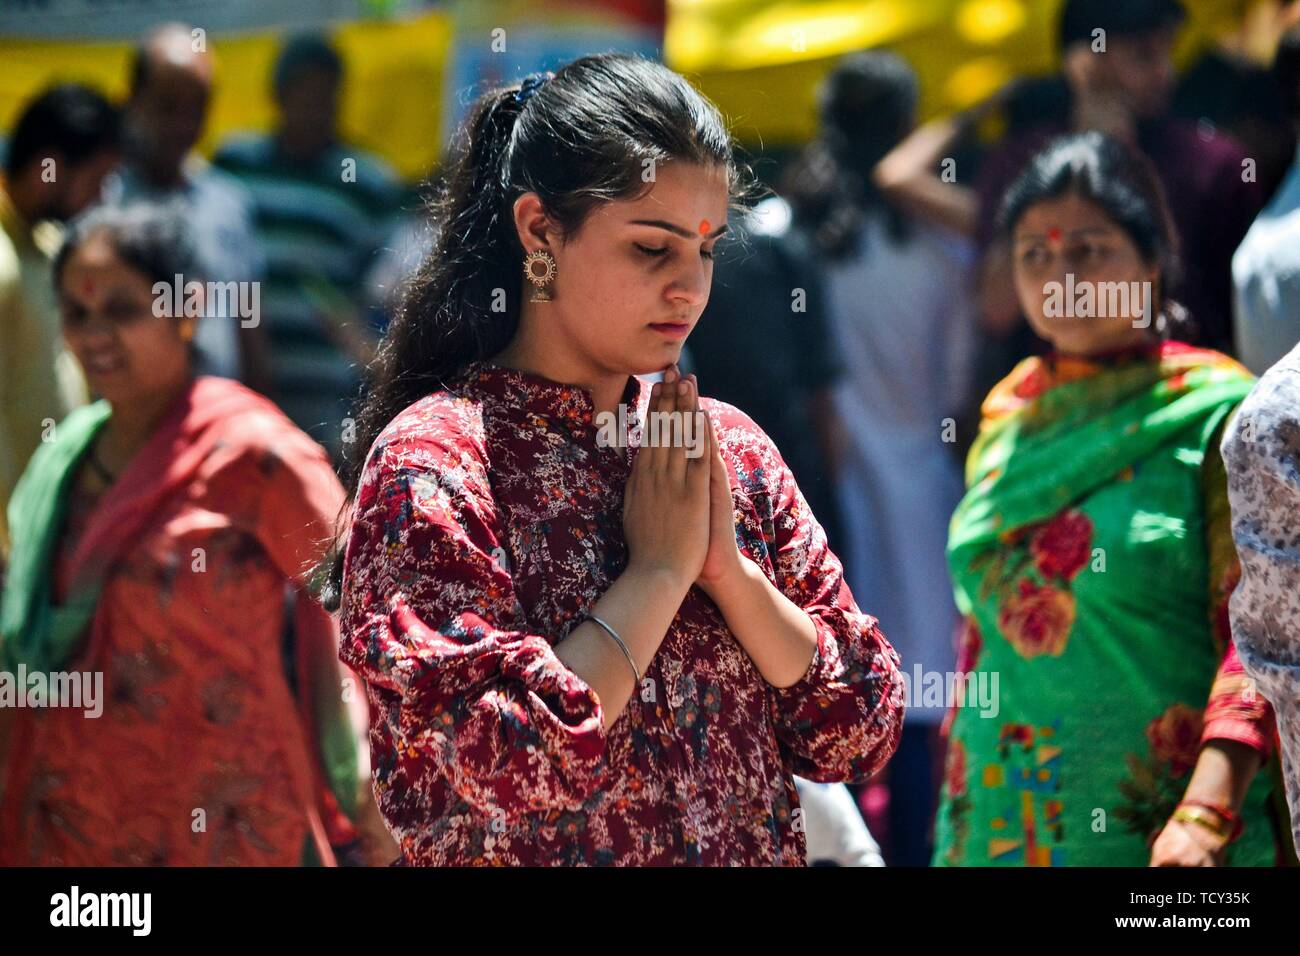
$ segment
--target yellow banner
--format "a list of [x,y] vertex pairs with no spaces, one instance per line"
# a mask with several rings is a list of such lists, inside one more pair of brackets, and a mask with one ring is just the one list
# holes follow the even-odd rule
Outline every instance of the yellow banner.
[[[443,85],[451,37],[449,17],[439,11],[396,21],[356,21],[343,24],[331,31],[347,69],[341,103],[341,125],[345,140],[381,155],[409,180],[425,175],[442,153],[444,133],[442,127]],[[26,101],[54,82],[77,81],[89,83],[119,101],[126,95],[132,46],[119,42],[101,43],[0,39],[0,126],[9,130]],[[271,127],[275,116],[271,93],[271,70],[284,35],[278,31],[236,35],[215,35],[210,39],[217,63],[216,87],[201,149],[210,154],[215,146],[235,131],[265,131]]]
[[[732,120],[737,137],[752,144],[763,142],[795,143],[808,139],[816,130],[815,91],[820,81],[844,53],[884,45],[906,57],[917,71],[921,92],[920,114],[924,118],[972,105],[1015,77],[1045,73],[1057,67],[1057,31],[1062,0],[669,0],[665,53],[667,64],[689,76]],[[1249,0],[1183,0],[1190,19],[1179,39],[1178,59],[1183,63],[1209,40],[1238,25]]]

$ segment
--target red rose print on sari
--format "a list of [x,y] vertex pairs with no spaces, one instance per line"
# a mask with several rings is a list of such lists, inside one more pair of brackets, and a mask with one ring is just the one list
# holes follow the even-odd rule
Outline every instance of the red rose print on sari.
[[1168,820],[1186,789],[1186,778],[1194,767],[1199,753],[1204,719],[1203,711],[1175,702],[1148,724],[1145,733],[1149,745],[1146,754],[1130,753],[1126,755],[1128,772],[1116,785],[1123,800],[1116,808],[1116,815],[1130,831],[1152,841]]
[[1067,509],[1047,521],[1013,527],[999,535],[998,546],[974,557],[972,570],[983,575],[977,598],[984,600],[997,595],[998,630],[1023,657],[1058,656],[1064,653],[1076,614],[1076,604],[1070,584],[1089,563],[1095,527],[1088,515],[1076,509]]
[[1178,703],[1172,705],[1159,717],[1151,722],[1146,729],[1146,735],[1155,755],[1169,764],[1171,773],[1175,776],[1181,776],[1194,766],[1199,752],[1203,725],[1202,712]]
[[1072,580],[1087,563],[1091,552],[1093,525],[1087,515],[1075,510],[1068,510],[1061,513],[1037,530],[1030,542],[1030,549],[1036,566],[1045,579],[1057,578],[1067,581]]
[[1063,653],[1075,618],[1075,599],[1069,591],[1059,590],[1049,585],[1037,585],[1026,578],[1019,581],[1019,590],[1004,603],[999,613],[999,629],[1003,635],[1024,658],[1031,658],[1042,655],[1059,656]]

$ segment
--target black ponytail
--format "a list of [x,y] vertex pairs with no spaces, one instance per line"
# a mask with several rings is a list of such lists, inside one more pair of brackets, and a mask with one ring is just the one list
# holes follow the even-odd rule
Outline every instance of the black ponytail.
[[872,176],[875,166],[908,134],[914,123],[918,93],[916,73],[902,56],[886,50],[870,50],[848,55],[837,64],[819,89],[819,132],[817,138],[806,147],[783,177],[781,192],[789,199],[796,224],[809,236],[826,261],[840,261],[865,251],[861,243],[870,214],[881,213],[890,241],[908,241],[912,228],[908,218],[876,188]]
[[[537,192],[546,213],[565,237],[575,235],[593,209],[601,203],[637,197],[650,189],[654,180],[644,174],[656,164],[674,160],[725,169],[733,205],[749,190],[750,176],[734,161],[730,136],[719,112],[680,76],[659,63],[634,55],[602,54],[573,60],[544,83],[530,82],[525,96],[520,85],[491,90],[478,98],[458,135],[448,173],[429,203],[438,239],[410,285],[369,370],[367,389],[357,416],[357,433],[343,464],[344,483],[354,497],[369,449],[388,423],[410,404],[443,387],[470,363],[490,357],[508,346],[519,325],[524,253],[513,222],[513,202],[525,192]],[[341,596],[343,539],[347,529],[342,522],[321,595],[327,609],[337,609]]]

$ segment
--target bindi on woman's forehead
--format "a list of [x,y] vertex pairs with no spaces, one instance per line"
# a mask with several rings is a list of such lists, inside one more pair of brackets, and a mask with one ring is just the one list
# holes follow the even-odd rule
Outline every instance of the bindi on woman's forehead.
[[711,223],[706,219],[702,219],[699,224],[698,231],[700,235],[707,235],[711,230]]
[[93,296],[96,290],[96,285],[95,280],[88,276],[82,279],[81,290],[82,295],[88,297]]
[[1052,227],[1048,232],[1048,238],[1051,243],[1059,243],[1062,237],[1062,230],[1058,227]]

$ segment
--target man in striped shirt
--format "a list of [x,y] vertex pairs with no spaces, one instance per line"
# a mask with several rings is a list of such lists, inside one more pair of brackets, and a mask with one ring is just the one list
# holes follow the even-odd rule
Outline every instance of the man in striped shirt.
[[256,228],[267,263],[260,302],[270,340],[272,396],[296,424],[332,451],[337,460],[348,437],[347,417],[379,332],[368,318],[363,282],[373,259],[390,232],[402,191],[394,174],[381,160],[338,140],[338,98],[343,76],[343,61],[325,39],[315,35],[299,35],[285,43],[274,70],[274,94],[281,120],[269,135],[233,139],[218,152],[215,164],[239,178],[253,196]]

